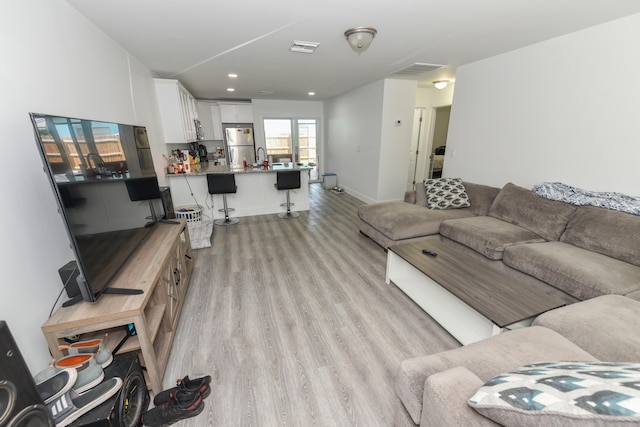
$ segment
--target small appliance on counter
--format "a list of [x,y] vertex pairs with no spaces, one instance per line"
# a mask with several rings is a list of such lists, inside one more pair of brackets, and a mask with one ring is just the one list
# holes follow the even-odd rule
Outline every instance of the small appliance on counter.
[[200,144],[198,148],[199,152],[200,161],[203,162],[208,162],[208,152],[206,146]]

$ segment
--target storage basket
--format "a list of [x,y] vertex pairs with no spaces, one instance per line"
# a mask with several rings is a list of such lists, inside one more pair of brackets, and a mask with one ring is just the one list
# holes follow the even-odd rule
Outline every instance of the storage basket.
[[189,222],[194,222],[202,220],[202,207],[198,205],[199,206],[181,206],[176,208],[174,212],[177,218],[182,218]]

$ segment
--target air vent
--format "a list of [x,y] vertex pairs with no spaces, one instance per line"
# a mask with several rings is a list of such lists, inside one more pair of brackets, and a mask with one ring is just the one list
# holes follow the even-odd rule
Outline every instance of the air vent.
[[393,72],[390,74],[403,75],[418,75],[427,72],[439,69],[445,67],[444,65],[423,63],[414,63]]
[[294,41],[289,50],[293,52],[304,53],[310,54],[313,53],[320,43],[313,42],[299,41]]

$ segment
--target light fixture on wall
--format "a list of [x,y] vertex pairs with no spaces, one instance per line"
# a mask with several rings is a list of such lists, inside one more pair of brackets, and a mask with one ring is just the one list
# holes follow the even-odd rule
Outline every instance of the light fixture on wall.
[[438,81],[434,81],[433,83],[435,88],[440,90],[445,88],[448,85],[449,81],[447,80],[440,80]]
[[355,27],[350,29],[346,30],[344,34],[350,45],[353,50],[359,54],[367,50],[373,39],[377,33],[376,29],[369,27]]

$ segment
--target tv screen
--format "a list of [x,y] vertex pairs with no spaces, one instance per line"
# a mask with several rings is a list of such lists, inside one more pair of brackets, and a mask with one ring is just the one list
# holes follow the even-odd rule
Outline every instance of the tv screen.
[[[109,291],[108,286],[121,268],[152,229],[149,225],[157,221],[153,208],[154,202],[161,206],[160,200],[154,200],[158,186],[145,127],[34,113],[30,113],[38,146],[66,227],[79,272],[77,284],[83,300],[93,302],[102,294]],[[134,194],[130,196],[130,188],[134,188]]]

